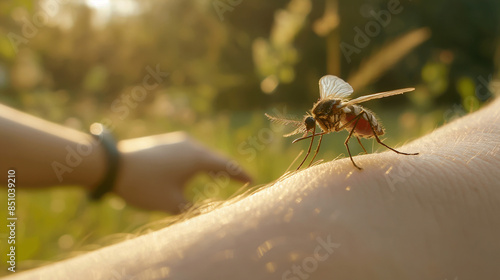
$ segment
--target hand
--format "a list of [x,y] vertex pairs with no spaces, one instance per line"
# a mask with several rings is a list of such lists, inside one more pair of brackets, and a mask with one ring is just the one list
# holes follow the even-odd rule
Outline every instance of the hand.
[[[118,147],[122,154],[121,166],[114,191],[132,205],[146,209],[167,211],[174,213],[179,213],[187,202],[183,195],[183,188],[188,180],[201,171],[207,172],[212,171],[216,172],[234,168],[234,162],[209,150],[200,144],[194,141],[182,132],[170,133],[120,141]],[[239,172],[227,172],[232,178],[243,182],[250,182],[250,178],[241,168]]]

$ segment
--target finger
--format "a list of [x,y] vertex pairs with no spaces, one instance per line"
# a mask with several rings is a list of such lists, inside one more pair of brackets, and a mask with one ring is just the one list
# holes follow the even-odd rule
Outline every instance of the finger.
[[218,173],[223,172],[231,178],[243,182],[251,182],[252,180],[251,176],[245,171],[243,169],[235,160],[229,159],[221,155],[211,151],[206,150],[205,155],[201,163],[201,167],[204,171],[209,172],[214,172]]

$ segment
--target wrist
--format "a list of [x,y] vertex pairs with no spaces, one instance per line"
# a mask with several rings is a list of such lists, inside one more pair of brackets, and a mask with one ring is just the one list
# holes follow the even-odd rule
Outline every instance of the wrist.
[[121,156],[114,138],[112,135],[102,124],[94,123],[91,127],[90,131],[94,138],[94,141],[97,141],[97,146],[99,146],[103,152],[105,160],[105,166],[103,175],[100,180],[93,185],[88,196],[93,200],[98,200],[107,193],[112,191],[116,183],[118,172],[120,166]]

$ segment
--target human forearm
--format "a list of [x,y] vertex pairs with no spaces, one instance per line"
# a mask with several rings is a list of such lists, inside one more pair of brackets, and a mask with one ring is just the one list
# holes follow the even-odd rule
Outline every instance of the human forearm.
[[[181,225],[160,232],[157,239],[165,240],[156,257],[163,258],[161,263],[169,265],[171,278],[190,279],[454,279],[492,279],[500,273],[497,261],[500,257],[500,246],[497,239],[500,234],[500,216],[499,131],[499,101],[495,105],[441,129],[402,148],[403,151],[419,151],[421,156],[403,156],[390,152],[363,156],[356,158],[365,169],[360,172],[354,168],[348,159],[326,163],[299,173],[256,194],[241,201],[190,221],[190,228]],[[186,236],[196,240],[186,247],[167,242],[171,236]],[[164,252],[181,251],[183,258]]]
[[[62,185],[80,185],[92,192],[103,180],[105,172],[108,179],[113,177],[108,161],[103,142],[94,139],[90,135],[52,123],[43,120],[0,105],[0,126],[2,134],[0,138],[0,168],[6,171],[11,168],[16,169],[17,187],[40,187]],[[193,176],[200,172],[225,172],[229,178],[247,182],[251,179],[235,162],[205,147],[181,131],[119,141],[116,146],[119,156],[117,173],[111,190],[123,198],[132,205],[147,209],[178,213],[186,203],[183,192],[183,187]]]
[[52,123],[43,120],[12,109],[0,104],[0,126],[2,130],[2,137],[0,137],[1,157],[0,165],[2,170],[10,168],[15,168],[17,173],[18,187],[40,187],[62,185],[80,185],[89,188],[93,188],[103,176],[105,169],[105,157],[103,148],[94,141],[90,135]]
[[156,275],[161,279],[308,279],[490,279],[499,274],[500,245],[497,241],[500,231],[499,154],[499,100],[494,105],[466,117],[401,148],[402,151],[419,151],[420,156],[403,156],[388,152],[357,157],[364,170],[358,172],[347,158],[330,162],[305,170],[232,204],[153,233],[25,274],[26,279],[34,275],[47,275],[54,279],[64,279],[78,271],[81,279],[102,279]]

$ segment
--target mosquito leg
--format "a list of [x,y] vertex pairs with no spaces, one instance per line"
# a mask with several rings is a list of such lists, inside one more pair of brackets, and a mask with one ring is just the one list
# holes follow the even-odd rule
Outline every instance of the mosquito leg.
[[[316,134],[314,134],[298,138],[292,141],[292,143],[295,143],[302,140],[312,137],[316,136],[320,136],[332,132],[330,131],[326,131]],[[358,120],[356,119],[358,118],[354,118],[352,119],[338,128],[335,129],[335,131],[339,131],[343,129],[352,123]],[[363,111],[357,116],[361,115],[364,111]]]
[[401,152],[395,149],[390,147],[381,141],[378,136],[371,122],[367,122],[369,123],[372,130],[373,134],[375,137],[377,142],[387,148],[399,154],[408,155],[417,155],[420,153],[409,153]]
[[360,114],[355,117],[356,119],[354,123],[353,127],[350,132],[347,138],[344,143],[344,144],[346,147],[351,160],[353,164],[357,169],[362,170],[354,161],[348,145],[348,141],[349,141],[354,131],[361,116],[361,114]]
[[308,156],[309,156],[312,146],[315,134],[315,125],[313,129],[313,130],[310,144],[307,152],[306,155],[303,160],[298,167],[297,170],[299,170],[304,163]]
[[356,137],[358,142],[363,149],[365,153],[366,155],[367,153],[367,152],[363,145],[362,144],[359,138],[360,137]]
[[321,136],[325,134],[329,133],[328,130],[327,132],[323,132],[316,134],[306,136],[298,138],[292,141],[292,144],[302,140],[316,136]]
[[315,153],[309,165],[308,166],[308,167],[311,166],[311,165],[313,162],[316,156],[317,155],[322,141],[323,135],[321,135],[319,140],[318,145],[316,149]]

